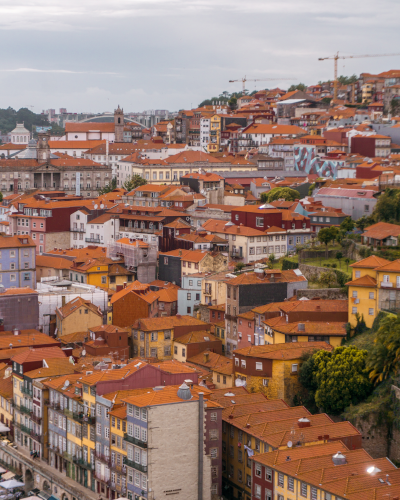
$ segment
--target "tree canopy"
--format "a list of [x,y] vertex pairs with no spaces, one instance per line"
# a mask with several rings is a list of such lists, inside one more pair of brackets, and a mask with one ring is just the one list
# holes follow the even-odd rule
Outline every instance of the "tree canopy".
[[137,174],[130,176],[125,182],[124,181],[123,188],[127,191],[131,191],[136,188],[140,186],[148,184],[147,183],[147,181]]
[[265,193],[261,193],[260,198],[263,203],[270,203],[274,201],[279,199],[283,199],[286,201],[293,201],[301,198],[300,193],[296,190],[289,188],[285,188],[277,187]]
[[372,385],[369,379],[366,361],[368,354],[367,350],[361,350],[352,345],[350,346],[341,346],[336,348],[331,352],[323,350],[318,351],[313,355],[314,361],[314,368],[312,380],[316,382],[315,401],[318,407],[329,413],[336,414],[341,413],[344,409],[352,404],[356,404],[366,398],[372,392]]
[[353,220],[352,220],[350,216],[348,217],[347,217],[341,222],[340,226],[340,230],[344,232],[350,232],[354,229],[355,225]]
[[116,177],[113,177],[111,181],[107,185],[102,188],[98,189],[99,196],[100,195],[101,195],[111,192],[115,189],[117,188],[117,181]]
[[326,251],[327,253],[329,243],[337,238],[339,234],[339,230],[334,226],[323,228],[318,232],[318,240],[326,245]]
[[400,189],[387,188],[384,193],[380,195],[374,209],[373,214],[373,219],[377,222],[381,221],[384,222],[400,222]]
[[297,90],[305,91],[307,87],[305,84],[301,83],[295,85],[294,84],[289,87],[288,92],[294,91]]
[[10,107],[6,109],[0,109],[0,129],[3,134],[10,132],[16,127],[16,123],[24,123],[24,126],[27,130],[32,131],[32,125],[41,126],[50,126],[50,123],[48,121],[47,116],[40,114],[36,114],[27,108],[21,108],[17,111]]
[[355,74],[354,74],[350,76],[351,77],[340,75],[337,79],[340,84],[345,85],[355,83],[358,79],[357,75]]
[[399,316],[390,314],[382,320],[376,335],[375,342],[369,354],[367,361],[367,367],[370,371],[370,378],[374,383],[379,383],[387,379],[392,375],[397,374],[400,361],[400,320]]

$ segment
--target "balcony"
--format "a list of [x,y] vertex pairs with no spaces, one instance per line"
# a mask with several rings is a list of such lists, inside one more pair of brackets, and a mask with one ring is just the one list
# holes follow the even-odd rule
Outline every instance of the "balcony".
[[105,455],[96,451],[95,452],[95,457],[103,462],[108,463],[106,464],[111,464],[111,456],[109,455]]
[[40,443],[43,443],[43,436],[39,434],[38,434],[32,430],[30,432],[31,438]]
[[94,475],[95,478],[100,481],[104,482],[108,485],[111,485],[110,478],[102,474],[95,472]]
[[75,462],[75,457],[71,456],[73,455],[67,452],[65,450],[62,454],[63,458],[70,462],[72,462],[73,458]]
[[119,473],[121,473],[125,474],[126,472],[126,466],[124,465],[118,464],[114,462],[111,462],[111,466],[110,464],[111,469]]
[[21,390],[22,393],[24,394],[32,397],[32,388],[30,388],[23,386]]
[[124,435],[124,440],[128,441],[128,442],[136,445],[143,448],[147,448],[147,442],[142,441],[133,437],[134,436],[129,436],[126,432]]
[[147,473],[147,466],[142,465],[133,461],[134,460],[130,460],[126,457],[124,457],[123,462],[126,466],[130,467],[142,472]]
[[51,408],[55,410],[59,410],[60,409],[60,405],[59,402],[51,401],[50,401],[47,403],[46,402],[46,401],[49,401],[47,400],[45,401],[45,405],[46,404],[48,404]]
[[[131,232],[149,234],[154,234],[154,233],[159,231],[159,229],[153,228],[130,227],[128,227],[130,226],[120,226],[120,232]],[[173,180],[178,180],[176,179],[175,179]]]
[[80,232],[84,233],[87,231],[85,230],[87,229],[74,227],[69,230],[72,232]]
[[31,434],[31,429],[28,427],[22,424],[20,424],[20,427],[21,431],[27,434]]
[[89,470],[93,470],[94,468],[94,464],[92,463],[86,462],[88,461],[83,458],[73,457],[73,462],[81,467]]
[[94,238],[85,238],[85,242],[90,243],[100,244],[100,239]]
[[243,256],[242,252],[241,252],[237,250],[233,250],[229,253],[231,253],[231,257],[236,258],[243,258]]
[[31,420],[36,423],[39,424],[41,424],[42,421],[42,417],[35,415],[31,410],[30,414]]
[[382,282],[380,283],[381,287],[382,288],[393,288],[393,283],[389,282]]
[[118,484],[114,482],[112,482],[110,483],[110,487],[112,490],[116,490],[118,492],[125,493],[126,491],[126,486],[124,485]]
[[95,422],[95,417],[93,416],[84,415],[83,413],[73,413],[72,416],[73,419],[82,424],[85,423],[91,425],[93,425]]

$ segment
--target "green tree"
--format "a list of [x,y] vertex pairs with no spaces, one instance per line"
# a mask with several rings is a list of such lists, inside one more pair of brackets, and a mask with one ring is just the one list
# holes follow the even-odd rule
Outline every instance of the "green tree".
[[400,189],[395,189],[387,188],[380,196],[377,202],[373,212],[373,217],[374,221],[379,222],[379,221],[386,222],[396,222],[400,221]]
[[376,335],[374,346],[371,350],[367,360],[367,367],[370,372],[370,378],[375,384],[379,383],[393,375],[398,373],[400,360],[400,319],[398,315],[391,314],[382,320]]
[[115,189],[117,188],[117,180],[115,176],[107,185],[102,188],[101,187],[98,191],[99,195],[102,195],[111,192]]
[[270,203],[279,199],[283,199],[286,201],[293,201],[301,198],[300,193],[296,190],[290,188],[286,188],[276,187],[266,193],[262,193],[262,195],[265,195],[262,199],[263,202]]
[[275,255],[272,253],[271,255],[270,253],[269,260],[269,261],[273,267],[274,262],[275,264],[276,259]]
[[337,238],[339,233],[338,229],[334,226],[333,226],[325,228],[321,229],[318,233],[318,240],[326,245],[326,259],[328,255],[328,244]]
[[315,403],[315,393],[318,388],[316,377],[315,361],[314,354],[318,351],[314,349],[314,351],[306,353],[302,356],[299,371],[299,381],[303,389],[294,400],[294,404],[303,405],[312,413],[317,413],[318,409]]
[[345,76],[342,75],[337,78],[338,82],[343,85],[346,85],[354,83],[358,80],[358,78],[356,74],[353,74],[353,75],[349,77]]
[[316,186],[316,183],[314,183],[310,185],[308,191],[308,196],[310,196],[311,197],[314,190]]
[[355,226],[354,221],[352,220],[350,216],[348,217],[347,217],[341,222],[340,226],[340,230],[344,232],[352,232]]
[[363,216],[355,222],[355,226],[361,231],[364,232],[365,227],[369,226],[367,217]]
[[340,266],[341,269],[341,260],[343,257],[343,256],[342,252],[337,252],[336,254],[336,258],[339,262]]
[[147,181],[137,174],[135,174],[131,176],[124,182],[123,187],[125,190],[129,192],[138,187],[147,184]]
[[1,191],[0,193],[0,202],[4,201],[3,200],[3,195]]
[[242,262],[238,262],[235,266],[234,271],[236,272],[240,272],[245,266],[246,265]]
[[297,90],[305,91],[307,87],[305,84],[301,83],[300,83],[296,85],[294,85],[294,84],[289,87],[288,92],[294,91]]
[[231,110],[233,110],[237,108],[237,98],[235,96],[231,96],[231,97],[228,102],[228,106],[229,106]]
[[321,273],[318,280],[319,284],[324,287],[329,288],[334,288],[338,287],[337,277],[335,272],[332,270],[328,270],[326,271]]
[[347,267],[347,271],[348,271],[348,267],[350,262],[350,259],[348,258],[346,258],[345,261]]
[[400,100],[395,98],[391,100],[390,104],[390,108],[392,115],[397,115],[400,111]]
[[339,414],[347,407],[358,403],[368,397],[372,390],[372,385],[369,379],[366,363],[368,352],[352,345],[336,347],[332,352],[321,350],[313,355],[315,365],[314,372],[317,384],[317,389],[315,395],[316,404],[326,412],[333,414]]

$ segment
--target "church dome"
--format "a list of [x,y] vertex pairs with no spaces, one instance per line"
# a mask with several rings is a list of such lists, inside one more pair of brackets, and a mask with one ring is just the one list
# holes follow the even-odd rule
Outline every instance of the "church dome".
[[29,130],[28,130],[25,128],[23,122],[22,124],[18,124],[17,122],[16,127],[14,130],[12,130],[11,134],[30,134]]

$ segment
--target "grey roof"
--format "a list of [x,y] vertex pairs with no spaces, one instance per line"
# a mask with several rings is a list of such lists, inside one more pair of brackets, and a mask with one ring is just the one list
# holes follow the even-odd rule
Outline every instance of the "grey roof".
[[30,134],[29,130],[28,130],[25,128],[23,122],[22,124],[18,124],[17,122],[15,129],[11,131],[11,133],[22,134]]

